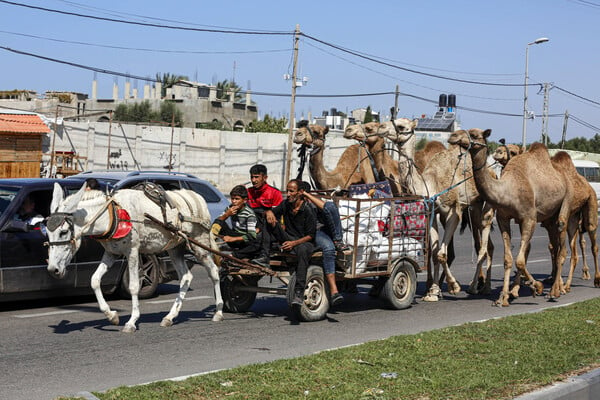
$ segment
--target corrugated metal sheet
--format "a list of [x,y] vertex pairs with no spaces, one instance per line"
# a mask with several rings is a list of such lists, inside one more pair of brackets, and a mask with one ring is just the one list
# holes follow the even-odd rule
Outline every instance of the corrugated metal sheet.
[[0,134],[5,133],[49,133],[50,131],[49,127],[36,115],[26,114],[18,115],[20,114],[6,114],[0,113]]

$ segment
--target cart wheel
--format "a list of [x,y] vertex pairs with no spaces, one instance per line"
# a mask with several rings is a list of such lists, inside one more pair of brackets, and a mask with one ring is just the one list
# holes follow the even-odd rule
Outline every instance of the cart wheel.
[[[138,273],[140,282],[138,296],[139,299],[146,299],[154,297],[156,294],[160,279],[161,262],[156,255],[144,254],[139,253],[139,258]],[[130,299],[131,295],[129,291],[129,272],[128,268],[125,268],[122,278],[119,293],[122,297]]]
[[415,269],[409,262],[404,261],[400,261],[395,266],[389,278],[385,283],[381,294],[387,301],[392,308],[399,309],[405,309],[411,306],[416,291],[417,281]]
[[[306,287],[304,293],[304,303],[300,308],[296,307],[292,307],[292,309],[298,319],[302,321],[309,322],[316,321],[324,319],[329,308],[329,303],[327,286],[325,281],[322,267],[313,265],[307,269]],[[296,280],[296,274],[294,273],[289,281],[287,293],[287,302],[290,307],[293,299]]]
[[260,277],[245,277],[243,282],[240,280],[229,275],[221,277],[220,285],[222,297],[224,305],[223,309],[225,312],[238,313],[242,313],[248,311],[256,300],[257,292],[239,290],[240,287],[249,286],[257,287]]

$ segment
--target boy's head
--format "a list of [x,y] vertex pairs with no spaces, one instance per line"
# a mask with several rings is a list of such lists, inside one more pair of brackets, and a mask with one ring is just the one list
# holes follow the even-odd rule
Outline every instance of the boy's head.
[[247,199],[248,195],[246,187],[242,185],[238,185],[234,187],[233,187],[231,191],[230,192],[230,197],[234,197],[235,196],[240,197],[243,199]]
[[259,164],[255,164],[250,169],[250,177],[252,185],[256,189],[260,189],[266,182],[268,177],[267,173],[267,169],[265,165]]

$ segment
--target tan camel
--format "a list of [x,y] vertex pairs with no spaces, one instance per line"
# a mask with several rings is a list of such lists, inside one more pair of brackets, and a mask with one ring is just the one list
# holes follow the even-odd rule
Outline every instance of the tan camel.
[[344,132],[344,137],[348,139],[354,139],[358,141],[367,148],[369,154],[372,159],[379,178],[388,180],[395,196],[399,195],[403,192],[401,175],[398,162],[393,159],[385,147],[385,140],[384,136],[392,133],[405,137],[414,136],[414,127],[417,123],[404,119],[399,119],[392,121],[387,121],[382,123],[376,122],[371,122],[363,124],[349,125]]
[[[578,235],[580,238],[580,245],[583,259],[583,279],[590,279],[589,272],[589,268],[585,260],[585,245],[584,232],[588,232],[592,246],[592,253],[594,258],[595,272],[595,276],[594,283],[595,287],[600,287],[600,273],[598,263],[598,246],[596,240],[596,233],[598,225],[598,216],[597,197],[595,191],[584,177],[578,173],[568,153],[561,151],[554,155],[551,159],[555,166],[564,170],[568,179],[573,187],[571,205],[570,216],[567,228],[567,232],[569,240],[569,246],[571,253],[571,260],[569,272],[566,284],[564,286],[564,292],[569,292],[571,285],[574,272],[578,259],[576,244]],[[552,275],[561,278],[556,272]]]
[[[586,242],[584,234],[587,230],[592,246],[592,253],[594,258],[595,274],[594,285],[600,288],[600,272],[598,262],[598,246],[596,242],[596,233],[598,224],[597,201],[596,193],[587,180],[578,173],[568,153],[560,151],[550,159],[555,167],[564,170],[573,187],[573,195],[571,215],[569,219],[567,230],[571,255],[569,274],[563,291],[569,293],[575,268],[579,258],[577,252],[576,244],[578,236],[582,257],[582,279],[590,280],[589,269],[585,256]],[[512,144],[498,147],[493,157],[500,164],[504,166],[516,155],[521,154],[522,147]],[[553,277],[556,273],[556,260],[553,259]],[[551,255],[555,253],[550,249]]]
[[[469,293],[489,293],[491,289],[491,258],[493,254],[493,246],[489,238],[493,216],[493,210],[482,202],[471,177],[471,161],[469,156],[461,151],[460,147],[454,145],[459,136],[469,137],[465,131],[455,131],[449,140],[450,146],[439,152],[432,157],[422,172],[412,171],[408,175],[407,185],[409,193],[426,197],[435,202],[435,211],[444,229],[443,239],[441,241],[436,217],[432,218],[430,234],[431,250],[433,261],[433,273],[429,267],[427,280],[428,292],[423,301],[438,301],[441,294],[439,283],[439,268],[441,263],[446,277],[449,293],[456,294],[461,290],[460,286],[450,271],[449,267],[452,261],[451,248],[452,238],[466,210],[471,209],[472,232],[478,257],[476,274],[468,290]],[[481,266],[487,261],[487,279],[482,278]]]
[[[483,199],[496,209],[496,217],[504,241],[504,277],[503,288],[496,305],[509,306],[509,293],[518,298],[521,274],[525,277],[535,294],[543,294],[543,284],[535,280],[526,267],[526,260],[536,223],[541,222],[548,231],[551,243],[554,249],[558,267],[564,260],[565,245],[560,240],[559,225],[566,226],[568,216],[566,211],[569,207],[568,198],[570,189],[564,173],[555,169],[545,146],[538,143],[532,144],[529,151],[515,157],[508,163],[499,179],[494,179],[482,167],[486,164],[487,154],[487,140],[492,130],[470,129],[468,140],[461,140],[458,144],[469,151],[472,159],[475,182]],[[511,251],[511,237],[510,222],[512,218],[520,225],[521,241],[516,262],[518,271],[513,288],[509,292],[510,274],[513,262]],[[551,296],[559,292],[557,279],[551,291]]]
[[326,136],[330,128],[317,125],[309,125],[301,127],[297,130],[293,139],[294,143],[306,145],[312,147],[309,163],[309,171],[315,185],[315,188],[319,190],[325,190],[338,188],[343,189],[347,189],[349,185],[360,183],[371,183],[375,182],[373,171],[365,148],[357,144],[350,146],[343,152],[338,161],[336,167],[332,170],[327,170],[324,165],[324,152]]

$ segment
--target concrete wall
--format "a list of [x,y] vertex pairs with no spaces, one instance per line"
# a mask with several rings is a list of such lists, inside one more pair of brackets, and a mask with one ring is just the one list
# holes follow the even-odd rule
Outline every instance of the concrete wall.
[[[43,151],[46,155],[43,162],[47,168],[53,139],[55,151],[75,151],[79,156],[87,157],[87,170],[137,170],[136,161],[141,169],[166,171],[169,164],[172,136],[172,170],[189,173],[212,182],[224,193],[228,193],[233,186],[249,182],[249,168],[256,163],[265,164],[269,171],[269,183],[280,188],[284,188],[288,135],[269,133],[248,133],[185,128],[178,128],[138,125],[111,124],[103,122],[65,122],[59,128],[56,135],[52,132],[44,138]],[[328,169],[334,169],[341,154],[347,147],[355,142],[343,138],[342,132],[329,131],[325,153],[325,164]],[[296,177],[300,160],[294,143],[292,153],[291,179]],[[308,165],[304,169],[303,179],[309,180]]]

